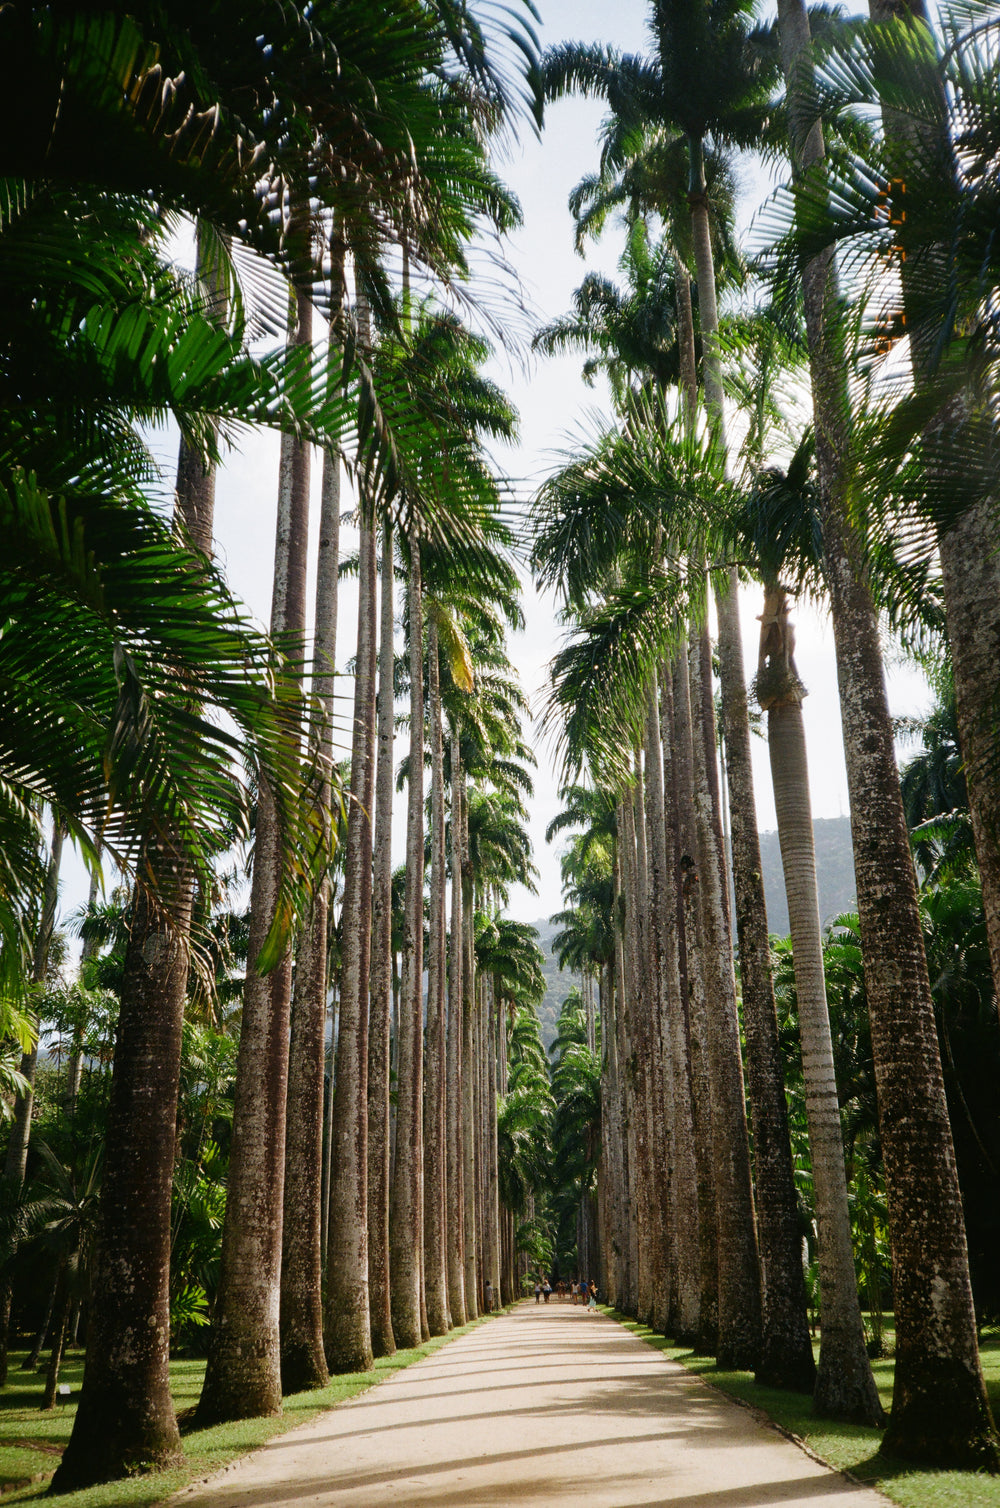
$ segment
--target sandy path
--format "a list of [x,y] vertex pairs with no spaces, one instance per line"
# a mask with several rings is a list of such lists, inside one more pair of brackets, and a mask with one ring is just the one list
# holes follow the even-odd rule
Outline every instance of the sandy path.
[[886,1499],[821,1467],[796,1446],[609,1319],[555,1300],[546,1307],[527,1303],[465,1335],[369,1391],[271,1443],[213,1478],[187,1489],[171,1500],[179,1508],[407,1508],[411,1505],[462,1508],[496,1505],[548,1508],[571,1503],[596,1508],[759,1508],[780,1503],[788,1508],[886,1508]]

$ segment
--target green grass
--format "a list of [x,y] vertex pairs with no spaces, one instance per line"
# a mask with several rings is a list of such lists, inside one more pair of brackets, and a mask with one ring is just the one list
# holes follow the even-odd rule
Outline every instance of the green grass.
[[[185,1462],[173,1470],[100,1485],[60,1497],[57,1501],[68,1508],[113,1508],[113,1504],[140,1508],[159,1503],[185,1485],[217,1470],[276,1436],[312,1419],[315,1415],[354,1396],[486,1321],[482,1319],[389,1358],[377,1360],[372,1372],[338,1375],[326,1388],[286,1397],[282,1417],[238,1421],[184,1434]],[[70,1435],[83,1371],[83,1353],[70,1353],[61,1370],[60,1381],[71,1385],[71,1399],[51,1413],[40,1411],[45,1369],[34,1374],[18,1370],[25,1353],[11,1352],[7,1386],[0,1394],[0,1492],[3,1504],[35,1502],[45,1497],[50,1479]],[[197,1404],[205,1367],[204,1360],[173,1360],[170,1365],[172,1394],[178,1413]]]
[[[748,1372],[720,1372],[711,1358],[698,1356],[620,1314],[608,1311],[630,1331],[724,1392],[760,1410],[784,1430],[801,1440],[813,1453],[832,1466],[877,1489],[904,1508],[1000,1508],[1000,1478],[971,1472],[917,1470],[907,1464],[893,1462],[879,1455],[880,1430],[822,1420],[813,1416],[810,1396],[756,1385]],[[1000,1336],[985,1340],[981,1347],[982,1363],[995,1419],[1000,1416]],[[884,1406],[890,1407],[893,1381],[892,1357],[873,1361],[873,1371]],[[887,1340],[891,1347],[892,1329],[887,1325]]]

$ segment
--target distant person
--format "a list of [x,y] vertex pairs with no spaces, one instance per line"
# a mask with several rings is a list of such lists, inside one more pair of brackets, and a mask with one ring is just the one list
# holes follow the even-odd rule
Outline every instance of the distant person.
[[542,1286],[540,1281],[536,1279],[534,1290],[536,1304],[541,1302]]
[[485,1283],[485,1309],[487,1313],[492,1312],[494,1308],[494,1290],[491,1282],[488,1278]]
[[546,1279],[543,1287],[544,1301],[548,1305],[552,1292],[552,1288],[548,1279]]
[[596,1284],[593,1280],[589,1284],[588,1289],[587,1310],[596,1312],[597,1306],[597,1289]]

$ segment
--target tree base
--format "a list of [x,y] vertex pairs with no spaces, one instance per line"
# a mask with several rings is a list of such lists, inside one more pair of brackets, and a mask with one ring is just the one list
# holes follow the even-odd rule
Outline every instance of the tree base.
[[185,1459],[176,1427],[159,1435],[125,1444],[105,1431],[90,1431],[88,1439],[70,1443],[55,1473],[48,1490],[50,1495],[60,1495],[80,1490],[96,1484],[167,1470],[180,1464]]
[[885,1456],[937,1468],[1000,1473],[1000,1445],[980,1374],[949,1358],[922,1358],[910,1376],[897,1357],[896,1381],[891,1416],[879,1451]]
[[755,1382],[759,1385],[797,1393],[812,1394],[815,1385],[816,1373],[815,1361],[810,1347],[807,1352],[792,1355],[764,1353],[755,1373]]
[[330,1380],[323,1349],[304,1343],[283,1348],[281,1358],[281,1386],[283,1396],[325,1388]]

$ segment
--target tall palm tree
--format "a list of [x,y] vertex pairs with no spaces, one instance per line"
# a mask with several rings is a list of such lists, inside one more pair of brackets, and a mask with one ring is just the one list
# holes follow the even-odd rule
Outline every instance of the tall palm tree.
[[369,1185],[369,1285],[373,1355],[392,1355],[396,1349],[392,1326],[389,1275],[389,1191],[391,1140],[390,1095],[390,1050],[393,1004],[391,827],[393,788],[394,674],[394,597],[393,532],[388,523],[383,530],[381,568],[381,606],[377,726],[378,754],[375,803],[375,856],[373,882],[372,963],[369,1015],[368,1126]]
[[[265,786],[258,794],[250,910],[250,960],[245,982],[235,1092],[234,1124],[220,1274],[199,1415],[206,1422],[280,1412],[282,1391],[279,1309],[282,1262],[282,1219],[293,953],[290,942],[279,962],[264,974],[255,965],[280,905],[283,862],[277,813]],[[283,436],[280,460],[270,633],[289,650],[292,662],[301,657],[306,629],[306,579],[311,454],[308,444]],[[312,305],[300,289],[290,304],[288,346],[312,352]],[[299,1361],[299,1375],[289,1359],[289,1379],[322,1386],[323,1358],[313,1355],[316,1337],[299,1334],[309,1359]],[[294,206],[288,235],[292,243],[308,234],[302,206]],[[300,757],[298,730],[292,734],[290,756]]]
[[[910,853],[900,797],[874,610],[851,517],[847,402],[839,339],[833,313],[837,292],[832,257],[828,248],[810,257],[802,274],[815,410],[821,511],[838,659],[858,893],[889,1200],[898,1347],[893,1406],[883,1448],[889,1454],[956,1464],[996,1464],[997,1450],[979,1365],[960,1202]],[[825,202],[827,194],[822,127],[810,100],[809,22],[800,0],[780,0],[779,9],[782,60],[789,86],[789,116],[794,168]],[[930,1306],[929,1293],[943,1283],[948,1303]],[[948,1406],[939,1407],[946,1376]]]
[[422,1120],[423,935],[424,857],[423,822],[424,717],[423,696],[423,604],[420,541],[415,528],[409,538],[408,607],[410,714],[406,854],[406,885],[401,992],[396,1056],[397,1072],[396,1148],[393,1172],[390,1237],[392,1322],[397,1344],[408,1348],[421,1342],[423,1211]]

